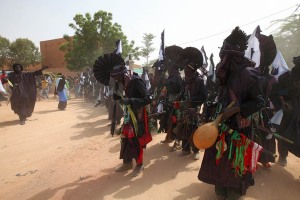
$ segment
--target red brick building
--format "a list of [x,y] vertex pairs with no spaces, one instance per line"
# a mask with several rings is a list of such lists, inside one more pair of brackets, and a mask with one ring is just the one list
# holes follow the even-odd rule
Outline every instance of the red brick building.
[[[71,77],[77,76],[77,72],[73,72],[67,69],[66,65],[68,64],[64,61],[64,57],[65,53],[59,49],[61,45],[65,43],[67,41],[63,38],[60,38],[56,39],[48,40],[44,41],[40,41],[40,51],[42,58],[42,62],[33,66],[26,67],[26,71],[32,71],[41,68],[41,66],[46,65],[50,67],[46,70],[44,70],[44,73],[51,72],[56,74],[58,73],[62,73],[67,76],[73,76]],[[129,66],[130,70],[134,70],[136,68],[141,70],[141,66],[136,64],[132,61],[130,63],[129,61]],[[4,69],[6,70],[10,70],[9,66],[5,66]]]
[[46,65],[50,67],[46,70],[54,73],[62,73],[68,76],[76,76],[77,72],[72,72],[66,68],[66,64],[64,58],[65,53],[59,49],[62,44],[66,42],[67,41],[63,38],[59,38],[59,39],[48,40],[40,42],[40,51],[42,56],[42,60],[41,65]]

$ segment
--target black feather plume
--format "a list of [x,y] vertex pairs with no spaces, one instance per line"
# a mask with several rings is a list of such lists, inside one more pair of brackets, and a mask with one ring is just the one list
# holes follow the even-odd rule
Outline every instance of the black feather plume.
[[245,50],[247,47],[247,36],[245,32],[243,31],[237,26],[225,40],[225,42],[229,44],[238,46],[242,49]]
[[109,85],[110,75],[110,74],[115,66],[120,65],[125,65],[125,63],[123,59],[120,55],[113,53],[109,53],[111,54],[105,54],[102,56],[98,57],[93,66],[93,70],[95,78],[101,83],[105,85]]

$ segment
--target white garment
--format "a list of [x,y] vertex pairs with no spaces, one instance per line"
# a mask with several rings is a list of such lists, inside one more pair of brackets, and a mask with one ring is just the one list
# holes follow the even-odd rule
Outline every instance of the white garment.
[[8,94],[7,93],[3,86],[1,80],[0,83],[0,92],[4,94]]

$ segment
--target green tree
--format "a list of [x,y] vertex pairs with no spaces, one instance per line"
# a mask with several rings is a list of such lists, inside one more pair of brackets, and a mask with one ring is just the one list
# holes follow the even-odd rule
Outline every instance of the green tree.
[[9,59],[10,65],[13,63],[19,63],[23,65],[24,67],[28,67],[29,65],[33,65],[39,63],[41,60],[41,55],[39,51],[38,47],[36,47],[32,41],[28,39],[19,38],[15,40],[17,41],[12,42],[9,49]]
[[279,28],[273,34],[274,38],[277,48],[282,54],[286,61],[289,67],[293,67],[294,65],[292,62],[292,58],[300,55],[300,14],[294,14],[286,18],[274,21],[273,24],[281,24]]
[[134,41],[129,42],[124,34],[120,25],[116,23],[112,23],[112,14],[104,11],[97,11],[92,18],[91,14],[87,13],[84,15],[78,14],[72,19],[76,22],[68,24],[75,32],[73,37],[66,35],[63,37],[68,41],[59,48],[65,52],[65,59],[67,64],[67,68],[73,71],[79,71],[83,68],[87,66],[91,67],[94,63],[97,58],[105,53],[112,53],[115,49],[115,42],[120,39],[122,42],[122,56],[125,58],[129,53],[136,59],[138,59],[139,53],[137,47],[134,47]]
[[8,64],[9,49],[10,45],[10,41],[6,38],[0,36],[0,67],[4,67],[3,66]]
[[149,33],[144,33],[142,44],[143,42],[144,46],[142,47],[141,48],[141,56],[145,58],[146,60],[146,64],[148,67],[149,63],[149,57],[151,53],[156,49],[152,47],[153,43],[154,42],[152,42],[155,37],[153,34]]

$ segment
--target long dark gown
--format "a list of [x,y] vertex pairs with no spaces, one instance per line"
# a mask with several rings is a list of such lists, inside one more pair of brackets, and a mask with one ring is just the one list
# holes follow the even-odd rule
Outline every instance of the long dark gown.
[[184,80],[185,96],[181,99],[188,102],[182,106],[183,114],[181,121],[182,123],[179,124],[176,138],[182,140],[182,145],[183,151],[190,151],[191,146],[194,153],[199,151],[194,145],[192,139],[191,139],[200,122],[199,112],[202,105],[205,101],[207,97],[207,89],[205,85],[203,80],[197,72],[190,80]]
[[43,69],[32,72],[23,72],[17,73],[13,72],[8,75],[8,79],[10,80],[13,85],[12,90],[12,94],[10,100],[11,104],[11,108],[14,112],[14,113],[18,114],[20,118],[24,118],[29,117],[32,115],[35,105],[36,99],[37,90],[36,92],[36,82],[35,77],[41,75],[42,75],[42,70]]
[[[234,64],[239,68],[235,68],[234,71],[229,71],[227,75],[228,77],[224,85],[220,88],[220,92],[218,96],[218,101],[224,109],[234,98],[229,93],[229,87],[233,92],[238,102],[241,111],[240,113],[242,117],[246,118],[257,111],[264,106],[264,102],[262,98],[263,95],[260,89],[262,85],[264,87],[266,81],[261,77],[259,76],[258,72],[251,67],[249,62],[240,61],[242,62]],[[255,184],[251,173],[247,173],[241,176],[237,175],[232,166],[233,159],[228,158],[229,152],[228,148],[220,159],[218,165],[216,163],[216,157],[217,151],[215,143],[212,147],[206,149],[204,155],[200,170],[198,175],[198,179],[206,183],[216,185],[214,186],[229,188],[234,188],[239,191],[241,195],[244,195],[248,186]],[[251,138],[250,132],[245,129],[243,130],[239,129],[234,115],[224,122],[232,129],[236,130],[240,133],[243,132],[246,136]],[[226,133],[225,140],[228,147],[230,147],[231,135]],[[232,152],[235,152],[235,146],[233,146]]]
[[[288,103],[291,108],[283,108],[283,115],[279,130],[279,134],[286,138],[293,141],[295,144],[291,144],[284,141],[279,141],[281,146],[284,146],[286,150],[287,150],[296,156],[300,158],[300,93],[299,88],[295,87],[294,79],[293,79],[291,74],[288,72],[280,76],[278,80],[278,91],[279,95],[283,97],[284,102]],[[282,153],[279,151],[280,155]],[[283,155],[286,156],[288,155]]]
[[[272,101],[268,98],[270,97],[273,85],[277,82],[274,76],[267,74],[269,75],[265,75],[266,78],[268,83],[267,85],[267,89],[265,93],[265,96],[267,100],[266,105],[267,108],[261,111],[263,125],[268,129],[274,128],[276,129],[275,125],[271,124],[270,120],[273,116],[273,110],[270,106]],[[276,143],[275,138],[274,136],[270,137],[271,136],[267,133],[261,130],[257,129],[256,131],[255,129],[257,142],[265,149],[275,154],[276,152]],[[274,163],[275,161],[275,157],[269,154],[262,152],[258,161],[264,164],[270,162]],[[274,106],[273,102],[272,103]]]
[[[145,116],[144,110],[146,105],[152,102],[151,101],[150,95],[143,80],[138,77],[136,77],[130,80],[126,88],[125,92],[126,98],[131,98],[130,106],[136,117],[138,126],[138,132],[134,134],[136,136],[130,139],[126,137],[121,139],[121,146],[120,157],[125,163],[128,162],[133,158],[137,160],[140,152],[140,148],[145,148],[147,144],[142,144],[142,140],[146,137],[146,133],[150,134],[149,127],[145,126]],[[148,128],[148,130],[144,129]],[[132,125],[132,121],[131,122]]]
[[[123,109],[119,102],[117,100],[116,102],[109,96],[106,102],[106,106],[108,110],[108,119],[111,120],[112,120],[113,114],[114,106],[116,103],[115,117],[115,121],[118,123],[120,123],[121,119],[123,116]],[[115,88],[116,82],[112,77],[109,82],[109,86],[110,90],[115,91]],[[122,95],[123,93],[123,86],[119,84],[118,92],[119,91]]]
[[[170,131],[169,128],[170,127],[174,126],[176,124],[170,124],[172,123],[171,120],[170,121],[172,115],[176,115],[173,106],[172,102],[178,100],[178,98],[182,90],[183,81],[179,73],[176,74],[172,74],[174,75],[168,77],[166,81],[167,94],[167,98],[168,102],[163,102],[167,104],[168,105],[164,105],[165,107],[166,114],[162,116],[161,120],[160,121],[160,125],[165,131],[166,132]],[[167,136],[170,137],[172,137],[173,140],[175,136],[171,130],[171,134]],[[165,139],[169,139],[171,138],[167,138]]]

